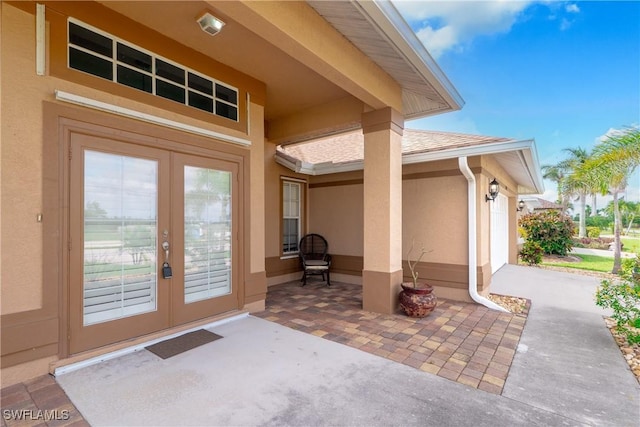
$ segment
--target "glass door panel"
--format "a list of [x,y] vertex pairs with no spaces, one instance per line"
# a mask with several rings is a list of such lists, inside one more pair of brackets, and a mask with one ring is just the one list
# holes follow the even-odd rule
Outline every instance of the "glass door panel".
[[184,303],[191,303],[231,293],[232,233],[231,204],[231,172],[192,166],[184,166]]
[[85,326],[157,310],[157,263],[158,161],[87,150],[84,153],[84,213],[83,322]]
[[172,317],[174,323],[181,324],[236,309],[239,305],[239,283],[242,273],[239,267],[239,245],[238,214],[241,197],[238,164],[223,160],[177,153],[172,154],[172,232],[173,262]]

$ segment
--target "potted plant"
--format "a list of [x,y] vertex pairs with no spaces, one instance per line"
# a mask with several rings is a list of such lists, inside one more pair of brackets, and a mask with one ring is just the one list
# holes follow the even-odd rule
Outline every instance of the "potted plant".
[[404,282],[401,284],[402,290],[399,295],[399,302],[402,309],[408,316],[422,318],[430,314],[437,305],[437,298],[433,291],[433,286],[422,282],[418,282],[418,278],[419,274],[415,268],[425,254],[429,252],[422,248],[421,253],[415,261],[411,262],[411,256],[414,246],[414,241],[410,248],[407,255],[407,262],[412,278],[412,282]]

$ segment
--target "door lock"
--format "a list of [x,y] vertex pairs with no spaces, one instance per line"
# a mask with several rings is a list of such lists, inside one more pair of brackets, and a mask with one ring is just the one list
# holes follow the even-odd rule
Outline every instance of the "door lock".
[[163,264],[162,271],[163,278],[166,279],[172,278],[172,270],[168,262],[164,262]]
[[169,264],[169,246],[170,248],[169,242],[165,240],[162,244],[162,247],[165,252],[165,259],[162,268],[162,275],[164,279],[168,279],[172,277],[172,270],[170,265]]

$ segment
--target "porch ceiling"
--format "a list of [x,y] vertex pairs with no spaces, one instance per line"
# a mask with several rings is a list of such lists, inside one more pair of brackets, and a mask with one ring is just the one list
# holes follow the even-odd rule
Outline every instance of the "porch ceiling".
[[[391,4],[368,1],[347,1],[335,2],[313,1],[288,3],[268,2],[269,6],[262,2],[199,1],[126,1],[98,0],[103,5],[266,84],[265,118],[269,129],[278,131],[277,142],[298,141],[360,126],[352,119],[367,110],[391,106],[402,110],[407,119],[457,110],[463,105],[462,99]],[[351,114],[349,120],[320,124],[318,129],[305,129],[289,139],[280,129],[289,128],[293,118],[299,119],[302,112],[313,112],[316,117],[321,106],[330,111],[340,107]],[[200,30],[194,19],[206,9],[227,23],[214,38]],[[306,21],[294,23],[288,33],[280,28],[290,21],[276,22],[278,16],[269,7],[295,13]],[[330,25],[324,25],[336,35],[323,39],[317,35],[332,36],[328,30],[316,31],[315,38],[308,35],[308,22],[318,22],[318,15]],[[332,63],[327,51],[337,49],[350,54]],[[391,95],[393,86],[401,89],[397,104]],[[316,46],[304,45],[305,38],[312,43]]]

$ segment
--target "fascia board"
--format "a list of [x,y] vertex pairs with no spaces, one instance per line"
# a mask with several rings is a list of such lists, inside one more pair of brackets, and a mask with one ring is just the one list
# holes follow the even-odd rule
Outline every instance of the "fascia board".
[[314,165],[309,163],[293,159],[281,152],[277,152],[275,156],[275,162],[295,172],[304,174],[309,175],[316,175]]
[[521,153],[520,158],[530,177],[535,186],[535,190],[539,191],[540,193],[544,192],[544,187],[540,172],[540,167],[537,158],[537,152],[534,139],[529,139],[494,143],[468,147],[414,154],[410,154],[403,157],[403,164],[419,163],[438,160],[444,160],[454,158],[496,154],[517,151]]
[[413,67],[415,71],[433,86],[437,91],[448,103],[452,111],[459,110],[463,107],[465,103],[462,97],[438,65],[395,7],[390,1],[353,0],[353,2],[369,20],[373,24],[388,38],[389,43],[393,45],[396,51]]
[[315,169],[316,175],[322,175],[335,173],[355,171],[364,169],[364,162],[360,160],[356,161],[341,163],[325,163],[317,165]]
[[533,140],[522,140],[520,141],[513,141],[501,142],[458,148],[414,154],[410,154],[403,156],[403,164],[419,163],[438,160],[443,160],[461,157],[467,157],[492,154],[530,149],[533,145]]
[[[466,157],[495,154],[507,152],[519,151],[521,160],[535,186],[534,190],[543,193],[544,188],[536,153],[535,140],[525,140],[501,142],[468,147],[414,154],[402,155],[402,165],[428,162]],[[322,175],[361,170],[365,169],[363,160],[341,163],[328,162],[320,164],[313,164],[296,160],[279,151],[276,154],[276,162],[296,172],[312,175]],[[531,189],[523,190],[529,193]]]

